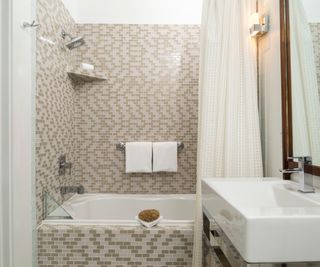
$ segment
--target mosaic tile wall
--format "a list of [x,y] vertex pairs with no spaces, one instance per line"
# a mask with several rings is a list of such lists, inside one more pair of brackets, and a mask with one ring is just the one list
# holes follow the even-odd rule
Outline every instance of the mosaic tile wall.
[[[310,23],[310,28],[313,40],[313,44],[315,56],[315,60],[317,71],[318,88],[319,92],[319,98],[320,96],[320,23]],[[313,176],[313,184],[316,188],[320,188],[320,177],[318,176]],[[297,177],[296,180],[298,179]]]
[[[199,41],[200,29],[197,25],[76,25],[60,0],[38,0],[37,19],[41,25],[37,32],[37,44],[36,147],[37,222],[42,220],[42,196],[44,191],[48,191],[60,204],[63,200],[58,189],[64,185],[83,184],[88,192],[151,193],[190,193],[195,191],[197,130],[197,101],[198,85]],[[175,174],[164,173],[154,174],[136,174],[128,175],[124,173],[124,153],[117,151],[115,146],[118,141],[138,141],[140,140],[160,141],[177,140],[185,142],[185,150],[179,154],[179,171]],[[71,81],[66,72],[67,68],[79,66],[80,62],[94,63],[97,71],[105,74],[109,80],[100,82],[75,83]],[[65,46],[60,34],[62,29],[74,35],[78,34],[84,36],[87,44],[70,52]],[[61,154],[67,154],[67,160],[73,163],[72,176],[58,176],[58,159]]]
[[37,20],[41,26],[37,28],[37,77],[36,100],[36,198],[37,218],[38,224],[42,219],[42,195],[44,191],[48,191],[57,201],[62,202],[63,201],[59,191],[60,186],[74,183],[74,176],[58,176],[58,159],[61,154],[67,154],[67,160],[74,161],[75,138],[74,135],[74,108],[75,92],[72,84],[66,73],[68,62],[72,62],[72,56],[69,50],[65,48],[63,41],[60,35],[62,29],[71,33],[75,33],[75,26],[73,20],[60,0],[37,0]]
[[38,267],[62,267],[66,266],[71,267],[97,266],[120,267],[136,266],[151,267],[183,266],[185,267],[192,266],[193,236],[192,228],[187,226],[179,227],[179,231],[174,227],[157,227],[149,229],[137,226],[105,226],[47,225],[44,224],[39,227],[38,233],[39,237],[38,248]]
[[[108,25],[86,24],[78,26],[78,34],[84,37],[86,44],[77,50],[78,65],[82,62],[94,64],[97,71],[101,72],[108,77],[107,81],[101,81],[89,83],[80,83],[76,85],[76,115],[77,161],[75,165],[77,176],[88,192],[149,193],[190,193],[195,191],[197,127],[197,105],[200,27],[193,25]],[[116,150],[116,143],[120,141],[143,141],[141,140],[156,141],[178,140],[185,143],[185,150],[178,155],[179,171],[175,174],[166,173],[156,174],[125,174],[124,153]]]
[[317,78],[318,82],[319,96],[320,94],[320,23],[310,23],[310,28],[313,40],[316,66],[317,70]]

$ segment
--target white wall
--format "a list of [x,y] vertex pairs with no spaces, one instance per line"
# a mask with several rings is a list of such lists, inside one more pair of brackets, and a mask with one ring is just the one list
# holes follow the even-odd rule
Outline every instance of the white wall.
[[318,0],[301,0],[304,6],[307,17],[309,22],[314,22],[312,23],[319,22],[320,22],[320,1]]
[[76,20],[78,17],[79,1],[77,0],[62,0],[62,2],[63,2],[65,6],[68,10],[72,17]]
[[[4,267],[5,265],[4,252],[4,248],[7,242],[6,241],[6,237],[4,237],[4,222],[5,224],[4,217],[4,199],[3,195],[4,191],[3,189],[4,187],[3,183],[4,177],[3,179],[4,174],[3,157],[3,144],[2,131],[0,131],[0,237],[1,235],[0,242],[0,267]],[[3,70],[2,66],[6,63],[3,57],[3,41],[1,41],[0,44],[0,129],[3,129],[4,124],[3,121],[3,107],[2,99],[3,99],[2,95],[4,83],[3,82]],[[4,25],[3,14],[4,6],[3,8],[4,3],[2,0],[0,3],[0,19],[1,17],[0,24],[0,40],[4,40],[5,36],[3,29]]]
[[281,177],[279,169],[282,169],[282,140],[281,99],[281,72],[280,49],[280,28],[279,1],[269,0],[259,0],[259,10],[261,14],[270,14],[270,32],[259,40],[259,66],[260,70],[259,72],[260,100],[261,122],[262,140],[265,176],[272,177]]
[[202,0],[62,0],[77,23],[89,23],[112,24],[200,24],[201,20]]
[[7,158],[8,152],[8,119],[6,115],[8,114],[8,106],[7,102],[8,92],[8,67],[7,69],[8,63],[7,57],[8,53],[8,32],[9,18],[8,13],[8,0],[4,1],[0,1],[0,76],[0,149],[0,266],[5,267],[9,266],[10,258],[9,251],[10,253],[9,244],[9,211],[8,178],[8,162]]
[[33,148],[32,137],[34,119],[32,115],[33,106],[32,101],[32,93],[34,73],[34,66],[31,59],[35,62],[35,40],[34,30],[24,30],[21,25],[24,21],[29,22],[35,19],[35,0],[1,0],[1,17],[1,66],[0,70],[1,76],[0,82],[1,86],[0,105],[0,127],[1,131],[0,140],[1,155],[0,162],[0,191],[0,229],[0,249],[3,249],[3,253],[0,257],[0,267],[35,267],[33,253],[33,236],[35,228],[32,195],[36,193],[32,190],[34,165],[32,161]]

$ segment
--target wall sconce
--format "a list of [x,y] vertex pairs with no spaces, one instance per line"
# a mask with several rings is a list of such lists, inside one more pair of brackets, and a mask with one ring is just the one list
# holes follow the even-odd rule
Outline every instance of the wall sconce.
[[269,30],[269,16],[267,15],[260,16],[259,13],[255,13],[250,16],[250,33],[251,37],[260,37],[267,33]]

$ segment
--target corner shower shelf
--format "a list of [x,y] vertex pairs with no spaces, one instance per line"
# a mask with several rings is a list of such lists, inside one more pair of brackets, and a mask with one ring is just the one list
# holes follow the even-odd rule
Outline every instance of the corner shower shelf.
[[73,80],[77,82],[85,82],[98,81],[102,81],[107,79],[103,74],[98,72],[94,70],[87,71],[87,70],[80,69],[76,69],[68,70],[67,72],[69,77]]

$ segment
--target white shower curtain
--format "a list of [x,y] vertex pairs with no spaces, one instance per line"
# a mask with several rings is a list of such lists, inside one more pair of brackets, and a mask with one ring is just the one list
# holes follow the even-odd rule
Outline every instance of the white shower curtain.
[[317,80],[316,67],[312,36],[303,5],[300,0],[290,1],[290,27],[291,49],[292,95],[293,142],[293,151],[295,156],[312,156],[312,160],[315,165],[320,165],[320,119],[319,121],[320,107],[319,92]]
[[204,0],[201,35],[201,52],[200,75],[198,143],[197,190],[197,209],[195,225],[193,267],[202,267],[202,218],[201,195],[201,179],[213,177],[258,177],[263,176],[257,95],[257,80],[255,50],[255,44],[249,35],[249,20],[252,10],[252,0]]

